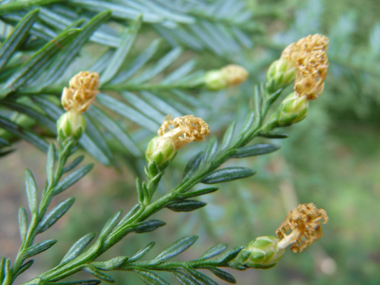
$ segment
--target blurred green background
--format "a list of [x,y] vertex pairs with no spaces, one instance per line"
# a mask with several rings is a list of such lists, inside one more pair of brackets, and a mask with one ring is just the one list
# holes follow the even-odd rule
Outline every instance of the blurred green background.
[[[209,119],[214,123],[220,116],[225,123],[234,116],[243,117],[252,94],[252,84],[263,80],[268,64],[279,56],[281,47],[311,33],[323,33],[330,37],[329,57],[331,63],[324,93],[318,100],[312,102],[307,119],[285,130],[291,135],[289,139],[273,142],[282,146],[276,153],[261,157],[232,161],[227,164],[251,167],[259,172],[252,178],[222,184],[219,192],[203,198],[209,204],[206,208],[190,213],[176,213],[165,210],[155,216],[167,222],[166,228],[142,235],[131,235],[109,252],[104,258],[122,254],[132,254],[151,241],[158,243],[149,258],[182,236],[197,234],[200,241],[178,258],[189,259],[197,257],[214,244],[222,242],[235,246],[244,245],[257,236],[272,235],[290,210],[298,204],[312,202],[327,211],[330,221],[323,227],[324,237],[303,253],[297,254],[289,251],[274,269],[266,270],[248,270],[244,272],[233,272],[239,284],[380,284],[380,150],[378,146],[380,142],[380,2],[376,0],[272,1],[248,1],[249,7],[268,30],[266,37],[254,39],[254,49],[245,51],[246,61],[240,62],[250,70],[251,80],[242,87],[216,94],[208,93],[200,96],[212,96],[219,108]],[[51,230],[44,233],[44,239],[60,237],[58,244],[38,258],[36,263],[19,281],[27,280],[58,263],[67,250],[78,238],[91,231],[99,231],[108,218],[118,209],[128,210],[136,201],[133,176],[125,166],[118,170],[97,164],[93,171],[52,204],[71,196],[77,196],[76,204]],[[45,156],[28,143],[18,143],[16,152],[0,160],[0,188],[0,255],[14,257],[20,243],[17,224],[17,212],[20,205],[26,206],[23,181],[24,168],[32,169],[40,186],[45,182]],[[178,156],[162,184],[161,192],[175,184],[189,158],[201,146],[192,145]],[[189,56],[197,58],[203,69],[219,68],[229,62],[208,53],[196,53],[188,51]],[[114,273],[118,284],[141,284],[133,273]],[[140,45],[146,45],[140,36]]]

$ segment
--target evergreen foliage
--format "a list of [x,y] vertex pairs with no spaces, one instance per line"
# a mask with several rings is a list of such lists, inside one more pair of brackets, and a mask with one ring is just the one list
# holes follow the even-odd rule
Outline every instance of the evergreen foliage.
[[[96,259],[130,233],[142,234],[165,226],[165,222],[149,217],[165,208],[175,212],[189,212],[205,207],[207,203],[193,198],[217,192],[218,187],[193,188],[197,185],[223,183],[252,176],[257,172],[247,167],[222,165],[227,161],[271,153],[278,150],[280,146],[266,142],[251,142],[258,137],[279,140],[287,138],[288,134],[272,131],[276,127],[296,123],[297,114],[290,114],[282,124],[267,126],[267,113],[287,86],[271,90],[264,84],[252,84],[252,80],[242,87],[243,93],[232,108],[218,106],[218,98],[225,96],[224,91],[209,92],[203,78],[210,67],[202,61],[202,56],[225,63],[230,62],[242,63],[251,73],[251,79],[261,78],[260,69],[267,68],[285,46],[310,33],[320,32],[323,23],[319,21],[322,1],[312,1],[295,15],[295,22],[287,32],[268,37],[260,17],[276,17],[276,7],[254,14],[243,0],[192,1],[136,0],[130,1],[72,0],[68,1],[50,0],[4,1],[0,5],[0,25],[2,29],[0,52],[0,156],[5,156],[15,150],[17,140],[26,140],[47,154],[45,187],[39,188],[30,170],[25,171],[25,185],[30,213],[22,206],[19,211],[19,228],[22,244],[14,262],[3,257],[0,262],[0,285],[13,284],[17,277],[33,265],[33,257],[53,247],[58,240],[47,240],[35,243],[36,236],[52,227],[73,205],[75,198],[67,198],[48,212],[51,200],[81,179],[92,169],[92,163],[79,167],[84,156],[75,156],[78,149],[82,149],[104,165],[117,167],[120,161],[125,162],[136,176],[137,204],[125,216],[119,210],[108,220],[99,234],[89,233],[78,240],[67,252],[58,265],[23,284],[98,284],[102,281],[115,282],[107,271],[134,271],[145,284],[170,284],[159,275],[164,271],[173,274],[180,284],[219,284],[198,270],[207,269],[218,278],[230,283],[236,283],[234,276],[218,267],[246,270],[247,266],[233,262],[244,247],[227,248],[224,244],[214,246],[197,259],[186,261],[167,261],[191,247],[197,240],[197,236],[184,237],[173,243],[151,260],[140,261],[155,245],[151,242],[132,256],[118,256],[106,261]],[[178,184],[158,198],[154,196],[170,162],[160,165],[155,161],[149,161],[143,171],[145,147],[168,114],[178,117],[193,113],[205,115],[217,136],[224,132],[222,140],[212,135],[203,151],[191,155]],[[367,90],[376,90],[378,83],[374,80],[380,73],[376,62],[379,58],[378,41],[380,31],[379,24],[375,24],[369,35],[369,45],[352,48],[346,38],[354,35],[355,21],[345,14],[327,33],[333,43],[329,56],[331,63],[331,81],[348,83],[329,86],[327,93],[343,87],[348,96],[355,96],[358,84],[368,82]],[[78,71],[87,69],[100,74],[100,84],[96,102],[85,115],[86,129],[78,142],[73,138],[50,143],[60,135],[55,124],[64,112],[59,99],[70,78]],[[362,105],[353,107],[334,98],[324,104],[340,105],[342,115],[348,108],[363,119],[371,112]],[[93,280],[68,281],[62,280],[80,271],[85,271],[94,276]],[[265,55],[259,62],[245,51],[254,47],[266,47]],[[371,96],[367,104],[379,103],[377,97]],[[139,39],[149,37],[148,43],[140,44]],[[222,108],[225,113],[221,119],[218,113]],[[364,81],[350,80],[358,76]]]

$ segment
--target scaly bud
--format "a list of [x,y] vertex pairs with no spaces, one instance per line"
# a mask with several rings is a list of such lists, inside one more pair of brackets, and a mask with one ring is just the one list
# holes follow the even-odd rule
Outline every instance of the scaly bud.
[[228,87],[237,85],[242,83],[247,80],[248,74],[247,70],[240,66],[231,64],[219,70],[213,70],[206,73],[204,77],[204,83],[207,88],[211,90],[219,90],[224,89]]
[[209,134],[210,132],[208,125],[201,118],[197,118],[192,115],[185,116],[173,119],[169,114],[165,119],[162,125],[158,131],[158,136],[152,139],[148,145],[146,152],[146,158],[148,162],[155,161],[159,166],[173,159],[178,149],[183,147],[193,141],[201,141],[205,140],[205,136]]
[[278,244],[279,249],[284,249],[288,246],[291,245],[290,249],[294,252],[298,253],[303,251],[307,248],[314,242],[323,236],[321,223],[327,223],[328,217],[325,210],[321,209],[317,209],[313,203],[306,204],[301,204],[297,206],[297,208],[289,212],[285,220],[276,231],[277,236],[282,240]]
[[296,69],[294,63],[283,58],[281,58],[273,62],[269,68],[266,77],[266,88],[269,93],[273,93],[282,88],[284,88],[293,81],[295,77],[295,73]]
[[298,97],[295,93],[291,93],[285,98],[275,113],[271,117],[264,127],[262,128],[267,130],[271,130],[277,127],[285,126],[302,121],[306,117],[309,105],[309,101],[306,96]]
[[298,97],[295,93],[291,93],[285,98],[281,104],[280,109],[279,107],[278,122],[279,126],[287,125],[298,122],[302,120],[306,117],[308,109],[309,103],[308,99],[305,97]]
[[232,265],[238,265],[243,266],[247,268],[254,268],[267,269],[272,267],[276,265],[279,260],[283,257],[285,250],[277,247],[278,242],[281,240],[272,236],[263,236],[255,239],[250,242],[239,254],[232,262]]
[[221,70],[210,70],[212,71],[208,71],[204,76],[204,83],[207,89],[212,90],[219,90],[227,88],[227,83],[225,79],[223,74],[222,74]]
[[71,110],[69,111],[64,113],[59,119],[57,123],[57,131],[59,138],[63,140],[67,138],[72,137],[75,139],[79,139],[84,131],[86,126],[86,122],[84,116],[79,112],[75,110]]
[[176,153],[176,148],[175,148],[173,140],[169,138],[164,138],[161,136],[156,136],[150,141],[146,150],[146,159],[148,162],[153,161],[155,161],[159,167],[165,163],[165,162],[169,161],[169,162],[175,157]]

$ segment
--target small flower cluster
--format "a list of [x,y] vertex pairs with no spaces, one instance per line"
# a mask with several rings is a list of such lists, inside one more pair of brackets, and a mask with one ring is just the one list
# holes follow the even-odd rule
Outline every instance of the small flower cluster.
[[[320,222],[327,223],[328,219],[325,209],[317,209],[313,203],[299,205],[296,209],[289,212],[285,220],[276,231],[277,236],[281,239],[278,247],[286,247],[291,244],[290,250],[297,253],[301,252],[310,246],[314,242],[323,236]],[[290,230],[291,234],[287,234]]]
[[187,115],[182,117],[176,118],[173,120],[171,116],[166,117],[163,123],[158,131],[158,135],[163,137],[172,139],[177,150],[185,145],[191,142],[196,141],[205,141],[205,136],[210,133],[209,127],[203,119],[194,117],[193,115]]
[[[322,232],[321,223],[325,223],[329,220],[324,209],[317,209],[313,203],[299,205],[296,209],[289,212],[285,220],[276,231],[278,238],[273,236],[267,236],[259,237],[250,242],[239,254],[232,263],[232,266],[241,266],[253,268],[259,268],[266,269],[274,266],[283,256],[288,245],[292,251],[296,253],[300,253],[307,248],[314,242],[323,236]],[[290,230],[292,233],[287,234]]]
[[329,64],[326,52],[329,42],[325,36],[317,34],[310,35],[286,47],[282,53],[280,59],[272,63],[267,73],[266,89],[270,94],[275,93],[295,80],[294,87],[294,92],[288,95],[281,104],[277,112],[273,114],[266,127],[268,129],[272,129],[279,126],[284,126],[299,122],[306,117],[310,100],[314,100],[319,97],[323,90]]
[[94,72],[85,71],[87,72],[81,72],[74,76],[70,81],[70,88],[64,88],[62,95],[62,104],[65,110],[68,111],[74,109],[80,112],[85,112],[95,99],[95,97],[100,91],[98,90],[99,84],[99,73]]
[[63,140],[72,137],[76,139],[79,139],[85,129],[86,125],[85,119],[82,113],[86,111],[95,99],[95,97],[100,91],[98,90],[99,84],[99,73],[87,71],[85,72],[81,72],[74,76],[70,81],[70,88],[64,88],[61,99],[62,105],[66,111],[60,118],[57,123],[57,130],[59,138]]
[[158,136],[152,139],[149,144],[146,151],[146,158],[148,162],[155,161],[159,166],[164,164],[164,163],[173,159],[176,154],[177,150],[194,141],[204,141],[206,136],[210,133],[209,127],[203,119],[194,117],[193,115],[189,115],[173,119],[169,114],[165,119],[162,125],[158,131]]
[[282,53],[281,58],[285,59],[285,60],[294,64],[296,69],[294,89],[298,97],[306,96],[310,100],[315,100],[322,93],[329,63],[326,52],[329,42],[327,38],[322,35],[317,34],[313,35],[310,35],[286,47]]

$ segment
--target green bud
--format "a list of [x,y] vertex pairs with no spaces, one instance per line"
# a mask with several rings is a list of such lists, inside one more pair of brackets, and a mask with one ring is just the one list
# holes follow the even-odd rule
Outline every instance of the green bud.
[[207,89],[212,90],[219,90],[224,89],[228,87],[228,84],[226,80],[225,76],[221,70],[211,70],[204,75],[204,83]]
[[176,148],[174,143],[172,139],[168,137],[169,138],[166,138],[162,136],[156,136],[150,141],[146,150],[146,159],[148,163],[151,162],[155,161],[159,167],[160,166],[171,161],[175,156],[177,152],[176,153]]
[[241,265],[247,268],[254,268],[267,269],[272,267],[276,265],[278,261],[282,258],[285,252],[285,249],[279,249],[276,244],[281,240],[276,237],[272,236],[262,236],[264,237],[259,237],[251,241],[239,254],[233,261],[231,266],[237,266]]
[[278,122],[280,126],[286,125],[299,122],[306,117],[309,105],[309,101],[306,96],[299,97],[295,93],[291,93],[291,94],[287,96],[281,104],[279,111]]
[[70,110],[62,115],[59,119],[57,123],[57,130],[59,138],[64,140],[65,139],[69,137],[73,137],[73,138],[78,140],[81,136],[82,134],[85,130],[86,124],[85,117],[79,112],[75,110]]
[[285,126],[302,121],[306,117],[309,105],[309,101],[306,96],[298,97],[295,93],[291,93],[285,98],[281,104],[276,112],[272,115],[270,119],[263,128],[263,130],[271,130],[277,127]]
[[295,77],[295,67],[293,63],[282,58],[273,62],[269,68],[266,77],[266,88],[269,93],[273,93],[280,89],[285,87],[293,81]]

